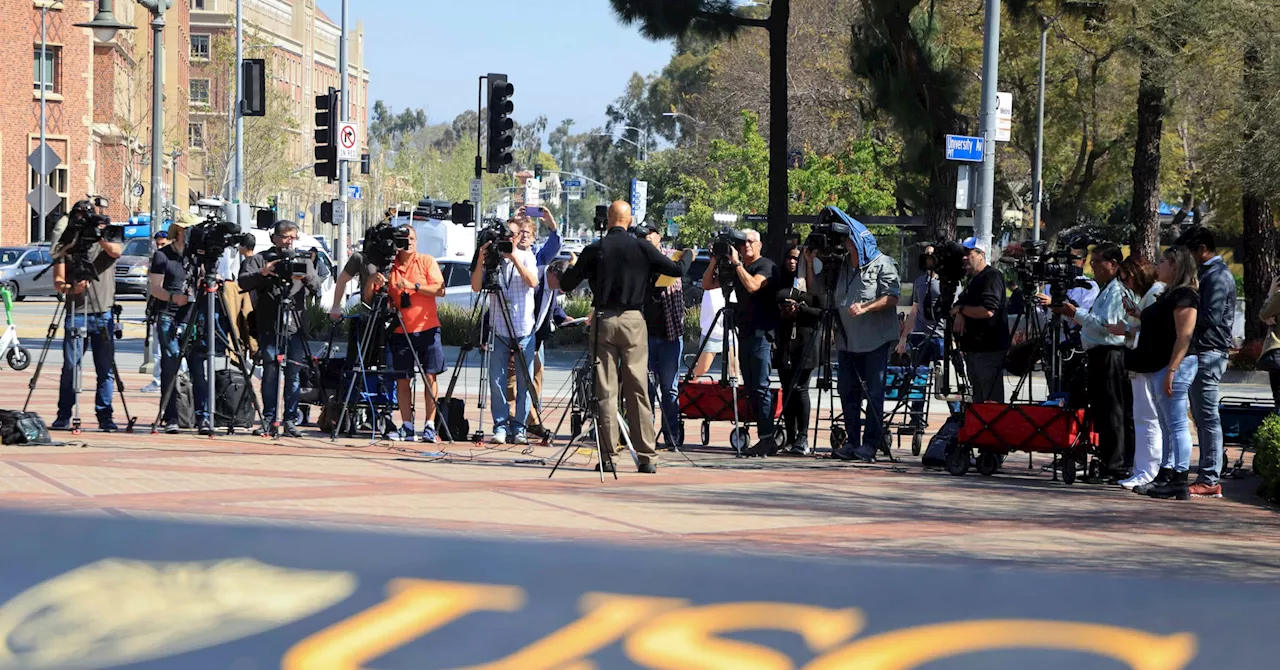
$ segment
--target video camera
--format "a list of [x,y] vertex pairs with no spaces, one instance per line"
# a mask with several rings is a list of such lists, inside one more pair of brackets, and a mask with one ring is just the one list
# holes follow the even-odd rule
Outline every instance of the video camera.
[[728,263],[731,257],[731,250],[747,242],[747,238],[745,232],[725,226],[712,237],[708,245],[711,255],[718,260],[716,266],[719,283],[726,290],[730,289],[735,285],[737,277],[736,272]]
[[1075,265],[1076,257],[1072,249],[1088,244],[1088,240],[1076,240],[1066,249],[1049,251],[1046,241],[1025,241],[1020,244],[1021,254],[1007,255],[1000,258],[998,262],[1011,266],[1016,271],[1019,282],[1025,286],[1027,295],[1034,293],[1034,287],[1045,284],[1050,286],[1051,306],[1060,306],[1067,301],[1067,291],[1078,286],[1088,286],[1082,279],[1083,269]]
[[850,237],[852,230],[850,226],[840,221],[825,221],[820,220],[813,227],[805,242],[805,247],[815,252],[825,265],[829,262],[841,260],[848,253],[844,243]]
[[242,246],[252,247],[256,242],[251,233],[242,232],[238,224],[218,218],[217,212],[211,212],[206,217],[205,221],[189,228],[187,236],[186,254],[189,258],[193,258],[205,269],[212,268],[227,249]]
[[385,272],[389,270],[398,252],[409,249],[409,231],[384,221],[367,230],[362,248],[362,253],[366,261],[378,267],[381,271]]

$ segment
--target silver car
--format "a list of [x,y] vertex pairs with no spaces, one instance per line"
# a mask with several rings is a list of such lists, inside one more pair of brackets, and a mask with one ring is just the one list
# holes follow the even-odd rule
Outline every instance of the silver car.
[[442,260],[438,262],[444,280],[446,296],[440,301],[457,307],[469,310],[473,308],[475,299],[477,294],[470,289],[471,274],[468,261]]
[[117,261],[115,268],[116,291],[117,295],[133,294],[138,295],[149,295],[148,275],[150,262],[155,250],[155,244],[151,238],[134,238],[126,242],[121,256]]
[[28,296],[56,296],[53,283],[53,270],[40,274],[51,265],[52,260],[48,247],[34,247],[0,247],[0,285],[7,287],[15,300],[21,300]]

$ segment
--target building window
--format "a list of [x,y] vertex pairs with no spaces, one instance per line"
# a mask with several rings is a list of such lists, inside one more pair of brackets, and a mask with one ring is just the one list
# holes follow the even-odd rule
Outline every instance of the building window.
[[189,93],[191,105],[208,105],[210,101],[209,92],[209,79],[191,79],[189,82]]
[[194,149],[205,148],[204,131],[204,127],[203,123],[195,122],[191,122],[188,127],[189,147]]
[[33,51],[33,89],[39,91],[43,85],[45,91],[53,93],[60,92],[59,80],[60,70],[60,47],[46,46],[43,55],[41,49],[37,44]]
[[190,10],[205,10],[206,1],[204,0],[190,0]]
[[210,36],[206,34],[194,34],[190,36],[190,42],[191,48],[190,53],[190,57],[194,59],[204,59],[206,60],[210,58]]

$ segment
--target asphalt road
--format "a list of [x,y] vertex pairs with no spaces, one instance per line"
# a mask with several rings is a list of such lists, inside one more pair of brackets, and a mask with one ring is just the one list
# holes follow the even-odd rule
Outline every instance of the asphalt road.
[[812,560],[616,547],[591,543],[479,541],[456,536],[382,534],[271,527],[246,527],[4,513],[0,520],[12,540],[0,548],[0,668],[37,670],[120,667],[143,670],[379,668],[383,670],[475,667],[530,670],[562,668],[701,668],[833,670],[837,668],[1061,669],[1130,667],[1148,670],[1271,668],[1280,646],[1273,632],[1276,585],[1138,579],[1054,571],[997,570],[980,563],[937,565],[888,564],[865,560]]

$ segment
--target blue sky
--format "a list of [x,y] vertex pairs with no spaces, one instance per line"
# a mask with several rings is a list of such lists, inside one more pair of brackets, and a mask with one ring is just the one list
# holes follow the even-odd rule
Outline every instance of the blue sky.
[[[362,20],[366,36],[366,64],[371,72],[370,101],[381,99],[398,111],[407,107],[425,108],[432,123],[448,122],[465,109],[475,109],[478,75],[489,72],[507,73],[515,88],[513,117],[528,122],[540,114],[546,115],[551,129],[563,118],[574,118],[577,133],[603,123],[605,106],[619,96],[633,71],[646,75],[661,69],[673,53],[671,43],[646,41],[635,28],[619,25],[605,0],[557,0],[537,3],[508,0],[349,0],[349,29]],[[341,0],[317,0],[317,4],[336,22],[340,21]]]

